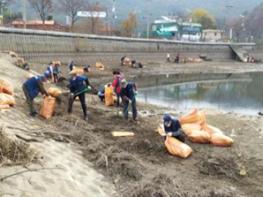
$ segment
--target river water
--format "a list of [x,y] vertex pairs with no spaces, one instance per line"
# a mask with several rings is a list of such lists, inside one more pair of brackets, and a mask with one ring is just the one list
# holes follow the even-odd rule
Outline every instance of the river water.
[[229,112],[235,112],[245,114],[254,115],[263,110],[263,75],[257,74],[251,74],[247,77],[233,80],[224,81],[226,80],[216,81],[192,82],[190,83],[174,84],[163,86],[144,88],[139,90],[138,100],[144,102],[163,106],[185,112],[193,108],[206,108],[223,110]]

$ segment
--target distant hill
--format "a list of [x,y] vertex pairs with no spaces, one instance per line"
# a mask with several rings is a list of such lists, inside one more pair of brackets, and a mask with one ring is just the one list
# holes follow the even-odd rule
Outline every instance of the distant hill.
[[[122,19],[126,17],[131,10],[137,13],[139,20],[144,20],[148,17],[152,18],[156,18],[162,15],[175,14],[179,11],[181,12],[190,13],[192,9],[199,8],[204,8],[217,17],[225,17],[238,16],[245,11],[250,10],[261,3],[263,1],[261,0],[203,0],[115,0],[116,4],[116,12],[119,19]],[[90,0],[88,1],[99,2],[103,5],[111,12],[112,4],[113,0]],[[16,4],[12,5],[12,9],[17,11],[21,10],[21,0],[16,0]],[[58,13],[53,13],[54,17],[63,20],[65,19]],[[29,17],[35,16],[33,11],[29,7],[28,12]],[[54,2],[59,3],[59,0],[53,0]]]
[[254,38],[258,39],[262,39],[261,40],[262,43],[263,33],[263,27],[262,29],[263,23],[263,3],[260,4],[260,5],[256,7],[251,11],[249,12],[245,18],[245,30],[247,35],[254,36]]
[[[141,15],[147,15],[151,14],[154,16],[165,15],[170,14],[179,10],[181,11],[188,12],[196,8],[204,8],[210,11],[214,15],[220,17],[225,16],[229,16],[238,15],[242,13],[247,10],[250,10],[262,2],[262,0],[203,0],[116,0],[116,9],[120,16],[127,15],[128,12],[132,10],[135,11]],[[109,6],[113,3],[111,0],[98,1],[103,2]]]

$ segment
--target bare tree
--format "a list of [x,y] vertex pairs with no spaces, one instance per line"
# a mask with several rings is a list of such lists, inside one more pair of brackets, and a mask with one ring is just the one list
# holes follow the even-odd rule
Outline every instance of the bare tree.
[[45,20],[46,20],[48,15],[52,12],[52,0],[29,0],[29,2],[32,7],[35,11],[37,13],[38,13],[44,25]]
[[103,8],[97,1],[96,3],[90,4],[88,8],[88,10],[92,13],[90,18],[91,22],[91,33],[94,34],[95,32],[96,27],[100,20],[100,19],[96,12],[99,12],[103,10]]
[[63,0],[59,1],[61,11],[63,12],[71,18],[71,23],[70,27],[72,31],[73,28],[75,23],[78,19],[77,12],[81,10],[82,9],[86,9],[88,7],[86,2],[83,0]]

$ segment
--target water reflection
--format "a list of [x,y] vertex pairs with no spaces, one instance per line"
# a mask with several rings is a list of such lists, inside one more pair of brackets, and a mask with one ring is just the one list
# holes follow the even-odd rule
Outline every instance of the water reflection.
[[171,107],[176,109],[182,111],[188,110],[194,107],[203,108],[213,108],[222,109],[226,111],[231,111],[248,114],[255,114],[262,109],[263,97],[262,84],[263,86],[263,76],[258,74],[254,74],[249,77],[234,81],[208,82],[191,83],[179,84],[141,89],[138,98],[141,101],[154,104]]

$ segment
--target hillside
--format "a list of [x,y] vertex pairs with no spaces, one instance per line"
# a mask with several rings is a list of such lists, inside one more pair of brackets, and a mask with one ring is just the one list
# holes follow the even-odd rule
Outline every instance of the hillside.
[[[128,12],[134,11],[140,15],[142,19],[150,15],[153,17],[157,17],[161,15],[166,15],[176,13],[178,10],[182,12],[189,13],[193,9],[202,7],[209,10],[213,14],[218,17],[239,15],[245,11],[250,10],[262,2],[261,0],[252,0],[248,1],[244,0],[224,0],[220,1],[216,0],[165,0],[165,4],[163,0],[143,0],[145,1],[139,0],[116,0],[116,10],[119,20],[127,16]],[[99,2],[103,5],[105,5],[108,10],[111,11],[112,5],[112,0],[100,0],[102,1],[94,0],[90,0],[94,2]],[[16,0],[16,4],[12,5],[12,9],[17,11],[21,10],[21,0]],[[32,10],[28,8],[28,15],[32,17],[33,15]],[[58,13],[54,13],[55,18],[58,18],[62,19]],[[59,0],[52,0],[58,4]]]

